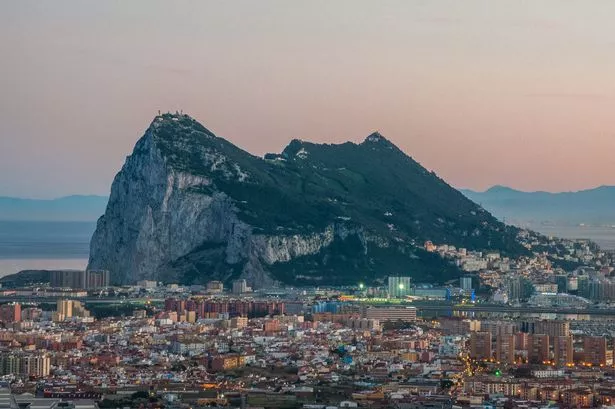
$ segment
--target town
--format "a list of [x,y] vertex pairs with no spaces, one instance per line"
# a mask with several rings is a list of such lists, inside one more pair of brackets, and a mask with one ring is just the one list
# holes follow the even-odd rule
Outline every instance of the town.
[[132,286],[112,287],[106,271],[53,271],[49,283],[13,288],[8,282],[1,292],[0,368],[4,399],[8,405],[46,407],[70,404],[77,408],[154,407],[193,408],[202,406],[288,408],[363,407],[428,408],[477,408],[580,407],[609,406],[615,397],[614,324],[615,283],[612,279],[614,254],[600,250],[589,241],[546,238],[529,232],[521,232],[522,243],[535,255],[517,259],[426,242],[424,250],[438,253],[465,272],[458,280],[442,285],[416,282],[408,276],[389,276],[383,284],[364,283],[338,288],[287,288],[251,289],[245,280],[235,280],[228,289],[219,281],[189,286],[144,280]]

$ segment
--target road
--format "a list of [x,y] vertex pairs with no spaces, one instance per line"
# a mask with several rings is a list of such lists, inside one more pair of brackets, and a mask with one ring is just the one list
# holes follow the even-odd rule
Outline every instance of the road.
[[[431,312],[438,316],[451,316],[457,313],[498,313],[521,314],[545,313],[560,314],[576,314],[608,317],[610,316],[615,317],[615,308],[598,309],[598,308],[579,309],[563,307],[517,307],[502,305],[468,304],[460,305],[453,305],[444,302],[439,304],[435,304],[408,303],[403,305],[416,307],[418,315],[423,316],[429,316]],[[105,304],[119,304],[123,303],[144,304],[148,302],[153,303],[160,303],[164,302],[164,298],[114,298],[82,297],[84,298],[73,298],[86,303]],[[0,297],[0,303],[18,302],[21,303],[36,303],[55,304],[58,299],[67,297],[50,297],[22,296],[8,297]]]
[[477,312],[475,313],[485,312],[519,314],[547,313],[566,314],[577,314],[603,316],[615,316],[615,308],[602,309],[594,308],[582,309],[578,309],[567,307],[517,307],[502,305],[484,305],[478,304],[458,305],[443,304],[439,305],[415,305],[419,313],[423,312],[430,313],[430,312],[451,315],[456,312]]

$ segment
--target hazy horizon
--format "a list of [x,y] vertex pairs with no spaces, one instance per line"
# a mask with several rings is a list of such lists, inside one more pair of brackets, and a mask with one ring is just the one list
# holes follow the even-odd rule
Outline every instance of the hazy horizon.
[[0,196],[55,198],[77,193],[107,195],[114,175],[158,111],[184,110],[220,136],[256,155],[281,151],[292,138],[328,143],[359,142],[375,129],[453,186],[482,191],[497,184],[525,191],[574,191],[615,184],[615,118],[610,107],[615,99],[615,27],[611,22],[615,4],[609,1],[583,2],[455,1],[315,1],[290,4],[284,1],[238,2],[155,1],[97,2],[24,0],[2,4],[0,16],[0,87]]
[[[508,186],[497,184],[478,190],[468,187],[460,186],[451,186],[459,191],[470,190],[479,193],[483,193],[492,188],[500,186],[505,188],[509,188],[524,193],[548,193],[552,194],[563,193],[578,193],[578,192],[596,189],[604,187],[611,188],[611,187],[615,188],[615,185],[601,185],[575,190],[548,191],[546,190],[522,190],[512,186]],[[58,196],[48,196],[44,197],[30,196],[13,196],[0,194],[0,198],[6,198],[23,200],[46,201],[52,201],[77,196],[90,197],[109,197],[110,192],[91,193],[72,192],[74,193],[69,193]],[[108,187],[111,188],[111,182]]]

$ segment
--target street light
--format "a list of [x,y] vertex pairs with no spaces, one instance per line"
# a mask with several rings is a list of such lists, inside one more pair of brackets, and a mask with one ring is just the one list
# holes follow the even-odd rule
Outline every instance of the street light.
[[364,288],[364,284],[362,283],[361,284],[360,282],[359,287],[361,290]]
[[404,284],[402,283],[401,282],[398,286],[399,289],[402,290],[404,289]]

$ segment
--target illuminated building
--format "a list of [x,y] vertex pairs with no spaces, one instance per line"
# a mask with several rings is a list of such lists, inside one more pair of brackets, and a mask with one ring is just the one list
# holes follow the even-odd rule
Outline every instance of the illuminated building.
[[388,294],[389,298],[403,298],[410,294],[411,290],[411,277],[390,276],[388,279]]

